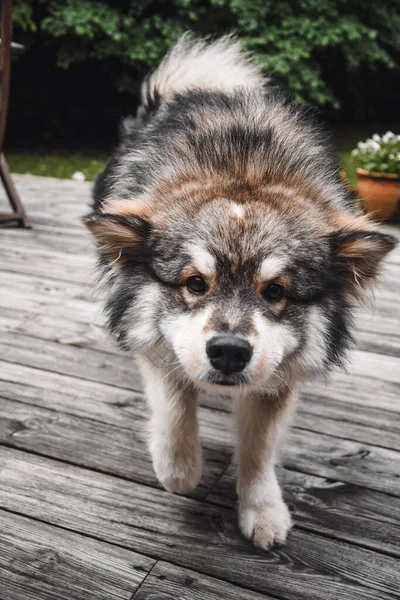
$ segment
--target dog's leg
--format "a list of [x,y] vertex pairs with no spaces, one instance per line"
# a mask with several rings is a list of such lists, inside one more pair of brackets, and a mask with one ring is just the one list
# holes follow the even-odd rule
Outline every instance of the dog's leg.
[[164,371],[151,364],[146,358],[140,358],[139,362],[148,402],[151,408],[150,431],[149,447],[151,452],[154,470],[159,480],[168,491],[181,494],[190,493],[197,485],[201,477],[202,469],[202,453],[198,433],[197,410],[197,394],[193,388],[185,388],[176,384]]
[[245,537],[254,541],[256,545],[266,549],[275,544],[284,543],[291,524],[290,513],[282,498],[274,467],[278,442],[282,432],[289,419],[294,403],[292,395],[288,393],[279,398],[257,397],[247,397],[236,399],[236,422],[238,434],[237,456],[238,460],[238,474],[237,489],[239,501],[239,526]]

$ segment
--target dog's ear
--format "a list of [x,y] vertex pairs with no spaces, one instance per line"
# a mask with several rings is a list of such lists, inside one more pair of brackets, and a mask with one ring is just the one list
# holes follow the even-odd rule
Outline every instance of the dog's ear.
[[119,267],[122,268],[129,258],[134,258],[136,254],[142,254],[142,248],[151,230],[151,223],[142,217],[130,215],[125,216],[105,213],[101,214],[94,213],[85,217],[84,222],[93,236],[100,252],[102,256]]
[[379,274],[382,260],[395,246],[397,242],[395,237],[375,230],[344,228],[329,235],[328,238],[331,248],[334,267],[338,274],[345,283],[350,293],[359,299],[362,295],[362,289],[367,287],[374,282]]

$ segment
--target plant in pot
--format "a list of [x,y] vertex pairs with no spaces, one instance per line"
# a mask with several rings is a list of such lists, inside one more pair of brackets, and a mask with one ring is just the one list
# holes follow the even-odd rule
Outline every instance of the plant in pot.
[[379,220],[387,220],[393,217],[400,209],[400,136],[388,131],[382,136],[375,134],[364,142],[359,142],[357,146],[352,152],[352,156],[357,168],[358,182],[357,189],[365,212],[370,213]]

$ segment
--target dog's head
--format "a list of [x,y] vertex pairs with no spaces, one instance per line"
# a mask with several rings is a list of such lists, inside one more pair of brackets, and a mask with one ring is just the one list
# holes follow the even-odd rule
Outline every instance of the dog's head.
[[331,209],[320,203],[297,197],[293,203],[294,190],[270,188],[239,193],[209,191],[205,200],[189,188],[171,198],[165,190],[156,210],[140,202],[110,202],[103,210],[103,214],[89,217],[87,223],[112,274],[112,284],[107,306],[110,327],[124,348],[144,350],[157,365],[186,378],[199,387],[232,391],[243,388],[274,391],[294,377],[301,377],[327,370],[341,362],[349,344],[352,299],[357,298],[376,279],[381,261],[395,243],[394,237],[376,231],[365,218]]

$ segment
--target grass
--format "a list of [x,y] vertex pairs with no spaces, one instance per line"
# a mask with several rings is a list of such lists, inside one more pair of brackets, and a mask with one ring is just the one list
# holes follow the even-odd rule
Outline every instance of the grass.
[[95,177],[103,170],[107,157],[101,154],[77,152],[73,153],[63,152],[52,153],[30,152],[21,152],[11,151],[6,153],[6,157],[12,173],[29,173],[34,175],[49,176],[64,179],[70,179],[75,172],[79,171],[83,173],[88,181],[94,181]]

